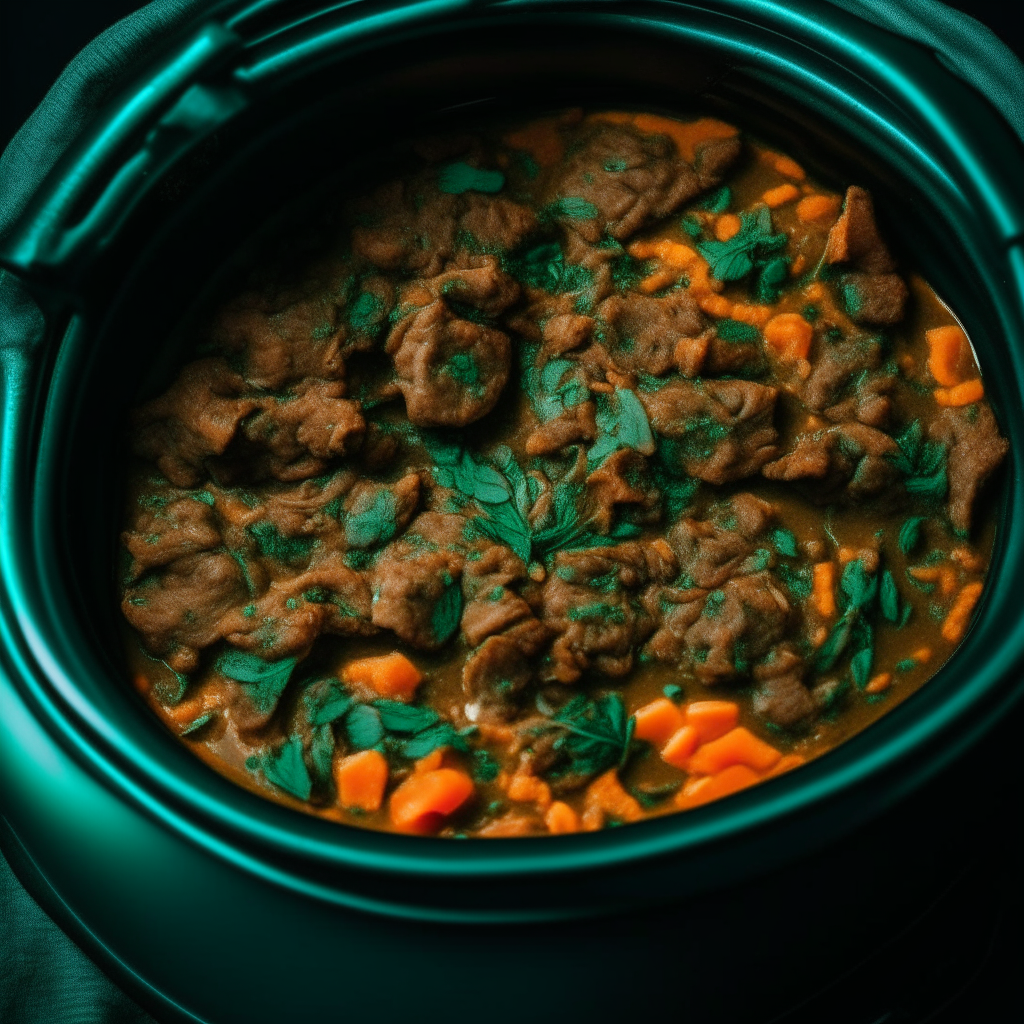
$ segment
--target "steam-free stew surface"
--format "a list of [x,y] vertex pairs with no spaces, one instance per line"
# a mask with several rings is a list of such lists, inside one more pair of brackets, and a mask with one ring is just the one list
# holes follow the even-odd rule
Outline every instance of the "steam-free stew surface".
[[713,119],[684,122],[644,113],[573,111],[472,136],[419,142],[397,178],[316,213],[328,239],[315,258],[255,268],[250,286],[217,308],[171,387],[133,412],[122,587],[136,684],[168,727],[214,768],[263,795],[351,825],[448,836],[521,836],[593,830],[701,805],[803,765],[863,728],[930,678],[962,639],[982,589],[994,528],[977,495],[1006,454],[967,337],[925,282],[898,267],[878,228],[870,194],[852,184],[843,196],[817,186],[798,164]]

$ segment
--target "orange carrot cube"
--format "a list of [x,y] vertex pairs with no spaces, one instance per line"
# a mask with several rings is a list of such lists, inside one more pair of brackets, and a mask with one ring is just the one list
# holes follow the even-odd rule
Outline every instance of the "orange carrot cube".
[[683,810],[692,808],[732,794],[760,782],[760,776],[747,766],[738,764],[729,767],[714,775],[690,780],[677,795],[675,799],[676,807]]
[[742,727],[737,727],[719,738],[704,744],[689,758],[686,769],[695,774],[712,775],[734,765],[742,764],[761,773],[770,769],[782,758],[780,752]]
[[412,774],[392,793],[389,803],[391,822],[398,831],[416,834],[429,834],[435,832],[444,824],[444,820],[465,803],[474,793],[474,784],[468,775],[455,769],[443,768],[435,770]]
[[695,729],[700,743],[705,743],[723,736],[737,725],[739,714],[739,706],[733,702],[717,700],[691,702],[686,708],[686,723]]
[[336,760],[333,767],[333,773],[338,793],[339,804],[346,809],[356,808],[368,812],[375,812],[381,807],[389,773],[386,757],[378,751],[369,749]]
[[691,725],[684,725],[673,734],[664,746],[661,752],[662,759],[667,763],[681,769],[685,769],[688,760],[698,747],[699,739],[696,729]]
[[410,700],[422,679],[422,675],[406,656],[397,652],[388,655],[359,659],[349,663],[342,671],[342,679],[347,683],[366,686],[381,696],[398,700]]
[[659,698],[640,708],[634,713],[635,723],[634,736],[638,739],[645,740],[660,747],[679,729],[685,724],[684,712],[668,698]]
[[551,804],[545,816],[545,824],[551,834],[566,834],[578,832],[582,826],[578,816],[573,808],[561,801],[556,801]]

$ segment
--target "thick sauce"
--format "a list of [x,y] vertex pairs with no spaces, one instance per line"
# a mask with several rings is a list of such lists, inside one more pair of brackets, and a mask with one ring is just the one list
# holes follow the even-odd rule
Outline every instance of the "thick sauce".
[[976,496],[1006,454],[966,335],[923,279],[901,275],[876,226],[870,195],[853,186],[842,197],[816,185],[799,165],[712,119],[686,123],[651,114],[570,112],[487,134],[419,143],[407,175],[340,206],[329,252],[285,274],[261,268],[252,288],[218,308],[171,388],[135,411],[122,584],[134,678],[156,712],[201,758],[238,783],[306,811],[364,827],[450,836],[524,836],[597,829],[695,807],[799,767],[867,726],[933,676],[963,637],[982,588],[995,528]]

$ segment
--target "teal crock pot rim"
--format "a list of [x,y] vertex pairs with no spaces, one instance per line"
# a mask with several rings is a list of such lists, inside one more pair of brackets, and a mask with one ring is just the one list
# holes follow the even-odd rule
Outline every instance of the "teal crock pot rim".
[[[874,795],[876,811],[933,773],[984,730],[1019,694],[1019,687],[1000,687],[1018,667],[1024,640],[1024,623],[1018,623],[1012,652],[1006,642],[952,698],[926,715],[908,701],[859,737],[793,775],[707,808],[599,834],[549,838],[539,844],[504,841],[458,844],[377,834],[316,821],[250,796],[235,806],[194,789],[188,792],[128,736],[111,732],[79,696],[71,669],[83,668],[59,654],[42,623],[60,611],[59,576],[40,536],[33,551],[24,550],[19,491],[33,475],[25,438],[38,418],[49,381],[40,382],[41,354],[6,351],[0,560],[5,579],[0,617],[7,672],[76,756],[151,815],[241,867],[313,896],[376,911],[415,915],[416,910],[348,892],[344,879],[324,885],[271,862],[281,852],[335,866],[428,877],[489,877],[572,872],[642,860],[701,847],[769,827],[901,768],[887,793]],[[1006,278],[1015,283],[1003,292],[1001,315],[1009,336],[1017,338],[1015,399],[1021,407],[1024,259],[1013,241],[1021,236],[1021,211],[985,163],[961,144],[964,130],[926,86],[866,48],[851,19],[842,33],[810,15],[815,5],[716,0],[703,4],[477,3],[435,2],[389,5],[351,5],[327,33],[296,25],[287,30],[302,37],[272,60],[267,55],[235,70],[234,81],[262,89],[271,74],[291,74],[287,53],[311,62],[327,36],[331,45],[370,46],[384,34],[414,29],[447,31],[460,16],[583,18],[613,26],[619,21],[692,42],[695,26],[673,22],[670,15],[703,10],[730,19],[731,36],[699,40],[761,64],[767,81],[787,73],[804,88],[827,94],[832,84],[814,79],[820,69],[788,67],[743,39],[744,16],[833,60],[847,62],[875,88],[880,79],[919,120],[932,148],[929,152],[893,122],[880,126],[886,146],[905,153],[961,213],[987,217],[991,231],[1006,244]],[[52,286],[60,271],[120,227],[107,192],[92,210],[93,220],[69,221],[74,187],[100,167],[128,114],[123,106],[111,114],[50,181],[50,207],[38,204],[0,253],[6,266]],[[193,85],[210,55],[226,61],[245,51],[235,45],[248,17],[279,5],[264,2],[249,6],[230,2],[213,10],[208,24],[150,77],[150,92],[138,91],[136,113],[147,95],[152,102],[142,113],[151,119]],[[967,712],[985,706],[969,727],[924,764],[907,768],[909,762]],[[933,688],[979,652],[977,627],[947,667],[928,685]],[[1009,583],[992,580],[987,587],[981,612],[995,600],[1013,597]],[[878,122],[858,107],[863,97],[830,96],[830,100]],[[967,232],[965,247],[980,249],[992,236]],[[255,53],[283,38],[272,32],[251,44]],[[430,908],[424,915],[459,920],[462,912]],[[1013,562],[1024,560],[1021,537],[1011,535]],[[1020,507],[1020,469],[1007,483]],[[256,842],[257,854],[239,847],[239,836]],[[51,473],[38,473],[45,487],[53,483]],[[167,95],[158,95],[160,82],[171,83]],[[130,180],[130,160],[121,167]]]

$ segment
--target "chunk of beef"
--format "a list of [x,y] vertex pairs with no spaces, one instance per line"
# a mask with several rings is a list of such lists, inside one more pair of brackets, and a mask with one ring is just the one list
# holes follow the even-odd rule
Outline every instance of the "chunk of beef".
[[372,622],[379,627],[391,630],[400,638],[420,650],[436,650],[449,640],[458,626],[462,608],[461,578],[465,557],[460,550],[464,519],[460,516],[428,512],[416,517],[405,535],[386,547],[369,575],[373,595]]
[[393,484],[379,484],[369,481],[359,481],[348,494],[343,505],[345,542],[352,548],[371,548],[388,543],[405,530],[419,506],[421,491],[421,482],[418,473],[409,473]]
[[547,678],[566,683],[574,682],[588,668],[611,676],[623,676],[632,669],[634,650],[655,628],[655,621],[636,597],[636,592],[652,581],[666,583],[675,569],[674,560],[657,546],[640,542],[630,542],[606,548],[557,553],[554,570],[547,578],[543,591],[543,621],[556,635],[545,674]]
[[468,643],[475,647],[487,637],[500,632],[513,624],[532,615],[530,606],[512,587],[526,580],[526,568],[521,560],[503,545],[494,544],[483,547],[479,557],[466,563],[463,579],[463,593],[466,601],[461,623],[463,633]]
[[[325,481],[308,479],[288,488],[274,491],[266,495],[262,511],[262,518],[272,523],[284,537],[324,537],[339,531],[334,505],[352,491],[358,478],[354,471],[346,469],[335,473]],[[242,508],[237,507],[228,493],[218,492],[218,508],[235,525],[243,527],[258,520],[261,516],[244,512],[256,513],[240,502]]]
[[380,187],[369,197],[353,203],[351,211],[357,225],[352,229],[352,250],[354,255],[366,260],[382,270],[429,276],[440,273],[453,250],[457,224],[456,217],[462,206],[460,197],[440,192],[430,176],[389,183]]
[[487,251],[501,250],[507,252],[515,249],[538,228],[537,216],[532,209],[500,195],[484,195],[477,193],[468,193],[462,198],[465,208],[459,219],[459,229],[463,236],[468,235],[474,240],[475,245]]
[[180,487],[194,487],[204,479],[206,459],[224,453],[235,437],[240,423],[259,406],[255,399],[243,396],[245,382],[222,358],[209,358],[191,362],[184,367],[171,387],[159,397],[143,405],[133,416],[133,451],[141,457],[153,461],[168,480]]
[[862,188],[853,185],[847,189],[842,214],[830,230],[824,254],[825,262],[829,264],[850,264],[854,272],[842,275],[840,284],[847,312],[856,322],[883,325],[891,325],[902,320],[908,295],[906,284],[894,272],[896,265],[877,228],[871,195]]
[[617,505],[635,505],[642,511],[652,512],[657,509],[660,501],[660,493],[649,486],[645,478],[646,459],[638,452],[632,449],[621,449],[608,457],[588,477],[586,482],[588,493],[589,506],[593,511],[593,523],[598,532],[607,533],[611,528]]
[[471,721],[507,721],[513,718],[517,710],[516,699],[533,678],[533,672],[527,659],[520,646],[504,635],[489,636],[466,660],[462,674],[462,686],[467,699],[467,715]]
[[543,823],[537,815],[519,810],[510,810],[477,829],[474,834],[479,837],[494,838],[516,838],[543,834],[546,830]]
[[596,321],[593,317],[580,315],[573,313],[558,313],[544,321],[542,334],[545,351],[554,357],[580,347],[591,339],[596,326]]
[[826,499],[843,486],[851,498],[863,498],[881,493],[896,480],[896,469],[888,457],[897,453],[898,447],[891,437],[866,425],[854,422],[806,432],[798,435],[791,452],[763,466],[762,473],[768,479],[787,481],[808,480],[824,481],[823,486],[815,486],[815,493]]
[[944,409],[929,426],[929,436],[947,446],[948,506],[949,518],[955,529],[965,534],[970,530],[974,503],[983,484],[1001,463],[1009,448],[1008,440],[1000,436],[994,415],[986,402],[980,402],[972,406]]
[[764,656],[783,636],[789,621],[791,610],[788,600],[769,572],[733,577],[705,597],[701,615],[685,632],[685,646],[694,660],[693,671],[697,678],[708,685],[716,684],[748,673],[753,663]]
[[250,386],[268,390],[279,390],[285,385],[308,376],[332,380],[341,379],[344,374],[342,350],[345,333],[334,304],[319,299],[306,299],[276,311],[270,301],[255,293],[246,293],[224,308],[215,319],[210,332],[210,341],[224,351],[241,358],[242,375]]
[[497,317],[515,303],[520,293],[519,284],[511,277],[502,271],[496,258],[492,256],[473,256],[461,261],[460,265],[430,279],[419,282],[436,297],[443,298],[456,315],[462,310],[474,319]]
[[753,675],[758,684],[753,703],[755,711],[772,723],[783,728],[792,728],[812,718],[818,711],[817,703],[803,681],[805,667],[802,659],[791,644],[781,644],[753,669]]
[[[826,415],[835,421],[861,417],[861,409],[871,409],[879,396],[884,396],[893,384],[892,375],[877,372],[883,363],[882,349],[878,339],[859,337],[836,342],[819,339],[816,358],[811,372],[800,391],[800,398],[808,408]],[[869,411],[868,419],[874,418]]]
[[638,393],[655,431],[665,439],[660,446],[668,462],[690,475],[713,484],[721,484],[750,476],[776,456],[778,435],[772,423],[778,389],[746,381],[673,382],[655,391]]
[[410,422],[419,426],[464,426],[486,415],[495,405],[508,379],[510,370],[511,348],[508,336],[499,330],[467,320],[456,318],[443,302],[437,301],[404,318],[394,327],[387,341],[387,352],[391,356],[398,375],[398,386],[403,393]]
[[610,296],[600,303],[595,312],[599,326],[595,335],[608,349],[616,363],[627,370],[644,372],[656,376],[666,374],[675,364],[676,345],[680,338],[698,335],[704,329],[704,318],[688,290],[680,289],[660,298],[634,293]]
[[553,454],[572,444],[588,443],[594,441],[597,435],[596,410],[594,402],[586,401],[570,407],[554,418],[542,423],[530,434],[525,443],[526,453],[532,456]]
[[205,502],[193,497],[182,497],[160,506],[150,502],[135,509],[132,528],[122,533],[121,538],[133,559],[130,577],[134,581],[151,569],[170,564],[180,558],[217,547],[222,541],[213,511]]
[[224,635],[222,620],[233,607],[242,603],[247,595],[244,577],[238,564],[230,555],[219,552],[203,552],[178,559],[157,575],[146,577],[137,584],[126,589],[121,608],[127,620],[141,635],[146,648],[157,657],[162,658],[176,671],[187,674],[197,667],[199,651],[213,644]]
[[580,127],[574,148],[561,167],[551,189],[551,199],[557,204],[552,208],[584,238],[593,244],[605,233],[620,241],[651,221],[664,217],[705,189],[713,186],[740,151],[739,138],[715,141],[698,149],[693,165],[681,157],[674,142],[665,134],[648,134],[627,123],[612,124],[605,120],[594,120]]
[[294,398],[265,397],[260,400],[261,410],[244,421],[235,444],[220,458],[210,460],[209,464],[214,476],[223,483],[236,483],[261,480],[269,477],[288,482],[301,480],[321,474],[328,468],[332,460],[351,453],[360,446],[366,427],[359,402],[343,398],[345,388],[342,382],[319,381],[309,378],[298,384]]
[[236,647],[273,660],[289,656],[305,656],[318,636],[327,633],[345,636],[374,634],[378,630],[371,621],[371,594],[369,586],[361,574],[346,565],[336,553],[313,563],[302,572],[273,581],[265,593],[244,608],[233,609],[222,621],[226,639]]

